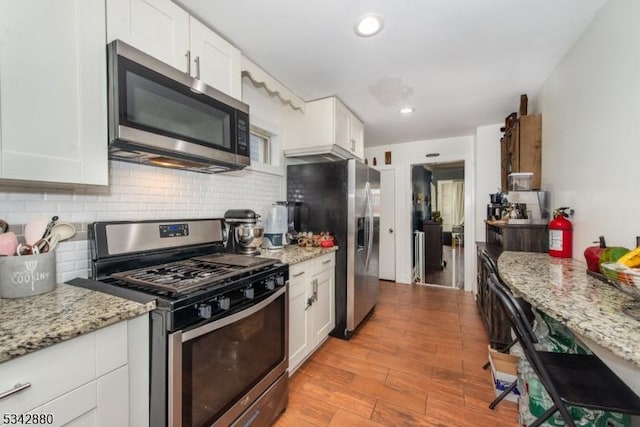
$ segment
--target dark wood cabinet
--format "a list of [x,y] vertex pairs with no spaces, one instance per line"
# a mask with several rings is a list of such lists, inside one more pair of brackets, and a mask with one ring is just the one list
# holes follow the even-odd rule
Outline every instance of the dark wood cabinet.
[[514,121],[512,126],[505,130],[504,136],[501,140],[501,186],[504,191],[508,191],[508,175],[511,173],[524,172],[532,172],[533,176],[531,185],[532,189],[541,189],[541,156],[542,116],[538,114],[536,115],[524,115]]
[[488,334],[491,347],[497,349],[501,349],[507,346],[511,341],[510,323],[503,310],[497,296],[488,289],[487,279],[493,267],[488,265],[480,254],[482,250],[497,264],[499,255],[504,251],[548,252],[548,224],[492,224],[486,223],[486,242],[477,242],[477,290],[476,301],[483,319]]
[[437,270],[443,270],[443,243],[442,222],[426,221],[423,224],[423,229],[425,241],[425,269],[427,272]]
[[509,223],[503,224],[494,224],[486,223],[486,242],[498,245],[502,251],[548,252],[548,224],[513,224]]

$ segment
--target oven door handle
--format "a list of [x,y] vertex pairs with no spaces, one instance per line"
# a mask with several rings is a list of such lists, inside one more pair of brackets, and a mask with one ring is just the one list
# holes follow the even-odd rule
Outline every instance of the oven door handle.
[[260,311],[270,304],[286,292],[288,286],[283,286],[274,293],[264,300],[237,313],[206,324],[192,330],[181,333],[181,342],[186,342],[238,321],[250,316]]

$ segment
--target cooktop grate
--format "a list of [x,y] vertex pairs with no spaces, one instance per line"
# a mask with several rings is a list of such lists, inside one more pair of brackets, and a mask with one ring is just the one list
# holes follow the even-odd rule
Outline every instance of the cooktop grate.
[[162,292],[166,292],[172,295],[183,294],[224,281],[224,280],[250,272],[258,268],[275,263],[276,261],[264,258],[237,256],[225,254],[215,254],[143,268],[121,272],[113,273],[112,277],[128,284]]

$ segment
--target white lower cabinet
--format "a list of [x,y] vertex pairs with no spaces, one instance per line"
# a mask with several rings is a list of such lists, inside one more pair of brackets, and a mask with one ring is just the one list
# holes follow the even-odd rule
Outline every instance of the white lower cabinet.
[[[132,353],[128,343],[131,339],[148,343],[148,315],[143,315],[52,346],[0,364],[0,393],[12,390],[21,385],[30,385],[0,400],[0,425],[31,425],[36,424],[60,426],[99,427],[137,425],[148,425],[148,382],[142,394],[130,385],[139,381],[139,374],[130,368],[129,359],[137,360],[138,356]],[[133,406],[145,406],[146,417],[133,419],[130,410]],[[15,422],[10,418],[12,414],[24,416],[22,422]],[[38,419],[29,419],[23,414],[32,414]],[[145,368],[137,362],[133,363],[138,368]],[[143,371],[142,378],[149,378]]]
[[299,263],[290,266],[289,277],[289,371],[290,375],[305,361],[326,338],[335,325],[335,253],[333,252],[316,258]]

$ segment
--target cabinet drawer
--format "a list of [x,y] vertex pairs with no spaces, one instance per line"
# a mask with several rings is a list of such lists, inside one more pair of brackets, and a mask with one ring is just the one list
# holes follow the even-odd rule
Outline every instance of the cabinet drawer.
[[317,270],[318,272],[333,268],[335,268],[335,253],[331,252],[333,253],[326,254],[316,259],[317,266]]
[[87,334],[17,358],[0,364],[0,394],[13,389],[19,384],[31,384],[28,388],[0,400],[0,413],[22,413],[27,411],[79,387],[95,379],[95,334]]
[[313,272],[311,270],[313,266],[311,262],[307,261],[302,262],[290,265],[289,270],[289,275],[290,281],[301,278],[306,274],[312,274]]

